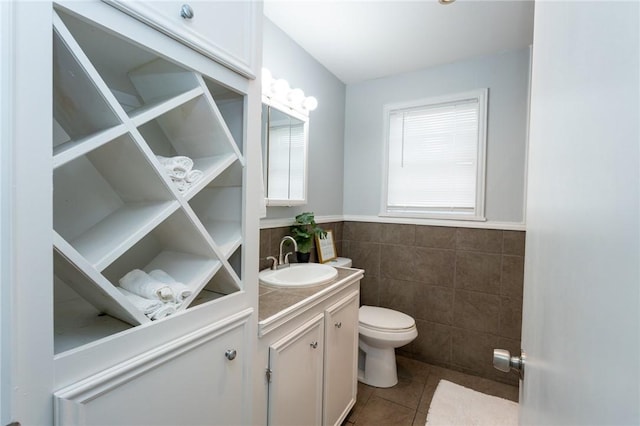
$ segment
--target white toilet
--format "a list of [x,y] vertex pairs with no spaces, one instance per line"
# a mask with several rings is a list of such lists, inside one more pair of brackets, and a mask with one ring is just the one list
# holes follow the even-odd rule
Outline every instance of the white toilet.
[[352,260],[349,258],[341,257],[337,257],[333,259],[325,262],[324,263],[324,264],[335,267],[351,267],[352,265]]
[[358,380],[365,384],[382,388],[391,387],[398,383],[395,353],[395,348],[403,346],[414,340],[418,335],[415,321],[411,316],[390,309],[363,305],[359,310],[359,343],[360,353],[358,365]]

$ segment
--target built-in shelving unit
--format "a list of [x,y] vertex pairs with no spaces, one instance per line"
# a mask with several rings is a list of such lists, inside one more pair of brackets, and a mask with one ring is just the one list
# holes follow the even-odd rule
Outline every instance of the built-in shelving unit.
[[[138,269],[148,272],[159,268],[188,287],[191,293],[177,308],[177,313],[190,307],[221,298],[244,288],[240,275],[243,238],[243,172],[245,161],[242,151],[245,97],[182,64],[173,62],[159,53],[63,10],[54,11],[53,44],[53,108],[54,114],[53,163],[54,285],[55,292],[54,321],[56,354],[152,321],[118,290],[119,280],[131,270]],[[202,172],[199,178],[188,185],[178,185],[167,172],[160,159],[185,155],[193,160],[193,168]]]

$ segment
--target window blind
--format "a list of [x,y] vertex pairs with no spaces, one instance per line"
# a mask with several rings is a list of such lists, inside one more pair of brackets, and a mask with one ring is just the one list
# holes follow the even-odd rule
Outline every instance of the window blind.
[[479,101],[475,98],[443,103],[390,111],[389,118],[389,141],[387,210],[392,211],[445,211],[474,212],[476,199],[478,157]]

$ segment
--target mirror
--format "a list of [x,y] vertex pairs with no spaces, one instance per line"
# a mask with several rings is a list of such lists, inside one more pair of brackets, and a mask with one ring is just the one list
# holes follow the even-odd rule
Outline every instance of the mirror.
[[263,97],[262,118],[262,144],[264,171],[264,185],[266,202],[267,206],[290,206],[306,204],[307,178],[308,117],[293,110],[285,108],[278,108]]

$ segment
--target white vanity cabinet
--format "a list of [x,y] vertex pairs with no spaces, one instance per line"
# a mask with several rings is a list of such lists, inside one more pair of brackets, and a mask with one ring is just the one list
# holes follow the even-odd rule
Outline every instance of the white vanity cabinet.
[[306,309],[299,305],[301,313],[292,316],[264,336],[260,346],[268,348],[267,386],[268,390],[267,425],[340,425],[355,403],[357,394],[357,364],[359,281],[355,281],[333,294],[327,293],[319,300],[310,302]]
[[261,10],[255,1],[204,1],[200,0],[180,2],[170,1],[143,1],[103,0],[107,3],[122,10],[143,22],[159,30],[217,61],[246,76],[253,78],[258,75],[256,68],[257,60],[257,36],[256,22],[262,19]]
[[268,424],[281,426],[316,425],[322,424],[323,376],[324,324],[323,314],[319,314],[270,346],[269,351],[269,401]]
[[359,297],[357,293],[346,297],[325,309],[325,318],[324,364],[326,372],[324,376],[323,402],[323,425],[339,425],[344,420],[356,401],[357,393],[358,326]]

